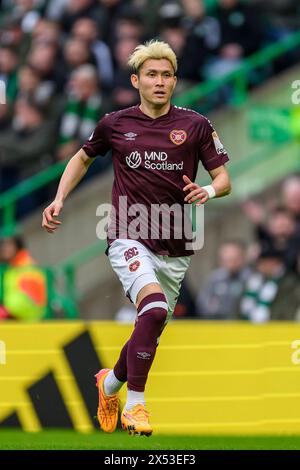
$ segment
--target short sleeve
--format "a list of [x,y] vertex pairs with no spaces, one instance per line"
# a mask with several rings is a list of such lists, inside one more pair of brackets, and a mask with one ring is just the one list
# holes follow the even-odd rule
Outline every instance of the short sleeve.
[[111,121],[111,115],[107,115],[102,118],[97,125],[93,132],[89,138],[82,147],[85,152],[89,157],[93,158],[99,156],[105,156],[107,152],[112,148],[110,143],[112,130]]
[[228,155],[221,142],[217,133],[207,118],[203,118],[199,131],[199,157],[205,169],[209,171],[219,167],[225,164],[229,159]]

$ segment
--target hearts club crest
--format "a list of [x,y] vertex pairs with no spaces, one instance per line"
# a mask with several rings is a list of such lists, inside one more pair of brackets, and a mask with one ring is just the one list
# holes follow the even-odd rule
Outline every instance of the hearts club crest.
[[135,272],[139,267],[141,263],[140,262],[139,260],[137,260],[133,261],[132,263],[130,263],[129,267],[129,271],[131,272]]
[[170,135],[170,140],[176,145],[182,145],[185,141],[187,137],[187,133],[183,130],[179,130],[175,129],[171,131],[169,137]]

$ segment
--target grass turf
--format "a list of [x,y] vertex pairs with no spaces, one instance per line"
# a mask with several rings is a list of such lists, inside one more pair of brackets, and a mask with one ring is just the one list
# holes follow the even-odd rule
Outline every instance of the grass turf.
[[129,436],[122,432],[116,432],[113,434],[105,434],[101,431],[88,434],[77,433],[73,431],[45,431],[38,433],[26,433],[21,431],[9,430],[0,430],[0,450],[274,450],[300,450],[300,436],[199,436],[155,435],[148,437]]

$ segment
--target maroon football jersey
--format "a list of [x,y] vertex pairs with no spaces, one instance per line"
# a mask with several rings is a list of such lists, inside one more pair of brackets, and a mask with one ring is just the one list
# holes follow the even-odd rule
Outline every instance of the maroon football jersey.
[[[194,182],[200,160],[206,170],[213,170],[228,161],[228,156],[208,119],[194,111],[172,105],[168,113],[155,119],[143,114],[138,105],[108,114],[100,120],[91,137],[83,146],[83,150],[92,158],[112,150],[114,173],[114,181],[112,191],[112,204],[116,212],[108,230],[108,243],[117,238],[135,238],[154,252],[161,255],[176,256],[187,256],[194,252],[186,249],[187,238],[182,227],[184,219],[170,213],[170,237],[166,229],[167,219],[162,219],[162,208],[171,207],[191,207],[183,202],[186,194],[183,190],[185,184],[182,177],[185,173]],[[133,227],[138,235],[131,236]]]

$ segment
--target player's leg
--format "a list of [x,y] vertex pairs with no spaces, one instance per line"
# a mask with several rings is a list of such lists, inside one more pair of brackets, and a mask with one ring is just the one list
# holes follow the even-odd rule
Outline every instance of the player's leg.
[[[113,381],[115,377],[122,384],[127,381],[127,356],[129,341],[131,340],[128,340],[123,347],[121,351],[120,356],[112,372],[114,375]],[[137,299],[135,304],[137,308],[142,300],[147,296],[156,293],[163,293],[163,292],[159,284],[157,283],[152,283],[148,284],[141,289],[137,295]],[[116,393],[118,386],[117,382],[115,388],[109,388],[107,391],[110,393]],[[109,377],[105,380],[105,386],[108,381]],[[136,319],[135,325],[136,327],[137,321]],[[120,389],[122,385],[118,388]]]
[[[113,372],[118,379],[123,380],[127,377],[127,398],[121,419],[123,427],[134,433],[150,434],[152,429],[148,422],[148,414],[145,409],[145,401],[144,392],[148,374],[155,356],[157,344],[157,339],[160,335],[166,320],[167,312],[167,304],[165,296],[155,274],[156,264],[155,256],[143,245],[136,243],[138,254],[132,264],[138,262],[140,272],[128,274],[130,270],[126,269],[124,274],[120,268],[120,264],[116,265],[114,261],[114,250],[111,251],[111,262],[121,281],[125,290],[137,308],[137,317],[134,330],[129,340],[123,348]],[[126,240],[124,246],[135,244],[130,240]],[[124,252],[128,255],[128,249]],[[126,281],[130,278],[131,282]]]
[[[105,370],[99,371],[97,384],[99,389],[99,398],[98,419],[103,430],[111,432],[116,428],[117,414],[118,391],[127,379],[128,371],[133,382],[132,389],[128,389],[128,400],[127,407],[135,408],[137,400],[143,408],[141,381],[146,381],[149,369],[154,357],[156,346],[153,348],[154,339],[147,340],[145,346],[150,346],[152,359],[138,359],[149,362],[146,367],[142,366],[142,378],[138,377],[141,372],[136,373],[135,369],[138,358],[129,361],[128,357],[134,356],[137,348],[140,349],[141,344],[137,340],[139,335],[136,331],[144,330],[143,325],[147,324],[146,328],[149,329],[148,318],[150,311],[154,307],[154,316],[150,323],[156,324],[161,313],[157,308],[157,304],[148,306],[151,301],[164,300],[165,307],[167,302],[155,276],[153,263],[150,256],[150,252],[140,243],[129,240],[116,240],[109,249],[109,259],[123,286],[125,293],[129,294],[134,303],[137,304],[137,298],[139,293],[138,303],[142,305],[146,320],[140,321],[138,314],[133,334],[122,350],[118,362],[112,371]],[[150,338],[154,337],[157,326],[153,325],[150,329]],[[139,383],[139,391],[134,389],[136,379]],[[139,409],[138,411],[138,419],[142,414]],[[166,308],[163,315],[166,316]]]
[[148,374],[155,356],[157,344],[157,339],[161,332],[167,316],[167,304],[165,296],[157,280],[155,273],[155,267],[152,257],[153,255],[143,245],[139,247],[140,260],[143,270],[136,278],[127,292],[131,299],[135,304],[137,308],[137,317],[134,330],[129,340],[123,348],[119,359],[114,369],[114,373],[119,379],[123,379],[127,378],[127,400],[121,418],[123,428],[133,434],[144,434],[149,435],[153,432],[149,422],[149,415],[145,408],[145,401],[144,392]]
[[[130,293],[136,300],[138,315],[134,331],[127,345],[127,379],[128,391],[126,404],[122,414],[121,420],[124,427],[130,430],[134,433],[140,429],[146,434],[150,435],[151,431],[151,427],[148,421],[148,414],[145,408],[144,390],[148,374],[154,358],[159,338],[167,322],[167,319],[171,317],[175,307],[179,293],[181,284],[190,262],[190,257],[173,258],[157,256],[153,255],[151,259],[155,261],[156,275],[159,283],[145,286],[138,290],[141,284],[137,281]],[[144,338],[148,335],[150,350],[149,362],[146,367],[142,362],[137,360],[138,350],[147,347],[146,343]],[[168,312],[161,314],[158,325],[155,326],[153,311],[154,304],[159,307],[161,301],[164,305],[162,307],[168,308]],[[140,414],[140,422],[138,424],[134,414]],[[131,370],[136,375],[132,377]],[[166,303],[165,292],[168,300]],[[146,313],[149,307],[148,317]],[[152,339],[149,330],[153,334]],[[130,355],[131,349],[133,354]],[[147,353],[143,356],[147,357]]]
[[159,284],[153,283],[142,287],[138,292],[136,300],[137,310],[137,319],[134,330],[128,343],[127,356],[127,400],[121,418],[123,428],[134,434],[143,434],[150,435],[153,429],[149,423],[149,414],[146,410],[144,393],[149,371],[152,365],[155,356],[157,345],[157,340],[160,335],[166,320],[167,314],[167,305],[166,298]]

